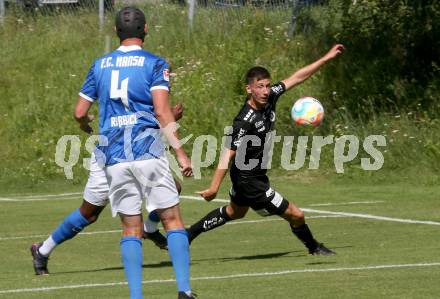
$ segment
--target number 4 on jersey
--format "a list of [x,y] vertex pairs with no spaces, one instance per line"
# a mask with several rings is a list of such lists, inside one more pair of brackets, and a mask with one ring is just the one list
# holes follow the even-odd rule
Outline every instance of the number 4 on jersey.
[[110,97],[111,99],[116,100],[120,99],[125,107],[126,112],[127,111],[129,110],[128,95],[128,86],[129,78],[127,78],[121,81],[121,85],[120,89],[118,89],[119,83],[119,70],[112,70],[111,76]]

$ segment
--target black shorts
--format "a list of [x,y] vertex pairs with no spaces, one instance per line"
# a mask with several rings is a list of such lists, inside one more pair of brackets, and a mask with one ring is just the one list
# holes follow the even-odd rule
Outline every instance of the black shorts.
[[280,194],[270,187],[268,176],[259,176],[261,177],[243,178],[235,179],[229,194],[232,202],[239,206],[246,206],[250,207],[262,216],[278,215],[282,215],[286,210],[288,208],[289,202],[283,198]]

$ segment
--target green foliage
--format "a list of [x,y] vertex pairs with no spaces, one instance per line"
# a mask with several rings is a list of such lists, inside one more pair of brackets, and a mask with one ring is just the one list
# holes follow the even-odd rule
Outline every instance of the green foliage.
[[[433,38],[438,32],[438,5],[434,3],[411,10],[406,2],[358,1],[355,7],[340,0],[330,0],[328,4],[304,10],[300,23],[311,19],[309,31],[288,38],[287,34],[291,11],[281,8],[263,9],[249,6],[238,9],[198,8],[192,31],[188,28],[186,7],[166,4],[145,5],[150,31],[145,44],[146,50],[156,53],[166,58],[172,66],[172,102],[183,102],[185,109],[180,136],[212,134],[220,140],[225,126],[229,126],[245,98],[243,76],[248,67],[261,64],[270,70],[275,81],[285,78],[294,71],[321,56],[334,42],[342,42],[347,45],[346,53],[282,98],[277,108],[277,135],[334,135],[353,134],[362,139],[369,134],[387,134],[384,171],[406,171],[411,168],[434,172],[438,170],[440,145],[438,141],[439,124],[432,116],[438,109],[439,76],[438,57],[432,52],[430,68],[424,58],[418,63],[421,50],[420,43],[439,43]],[[63,170],[54,163],[56,143],[62,135],[80,135],[83,144],[78,165],[74,167],[74,184],[83,183],[88,173],[82,166],[82,158],[88,155],[84,148],[86,135],[80,132],[71,115],[83,78],[94,59],[104,53],[106,36],[111,36],[110,49],[117,47],[118,41],[112,32],[113,18],[107,18],[103,32],[99,32],[97,15],[93,12],[79,11],[75,13],[52,15],[37,14],[33,16],[9,15],[0,29],[0,68],[4,75],[0,76],[1,103],[0,154],[2,165],[0,184],[4,189],[32,187],[64,178]],[[323,126],[315,130],[294,127],[290,118],[290,108],[294,99],[311,94],[321,100],[326,108],[326,118]],[[320,173],[334,174],[332,145],[322,151]],[[281,145],[275,147],[273,166],[279,169]],[[347,172],[355,173],[360,164],[358,159],[347,165]],[[415,68],[409,68],[411,59],[417,62]],[[193,138],[187,146],[189,152],[192,148]],[[404,40],[405,30],[409,30],[408,38]]]
[[[375,112],[409,110],[420,107],[429,111],[433,114],[439,112],[439,82],[440,46],[440,3],[434,0],[398,1],[371,0],[351,1],[337,0],[330,2],[327,7],[315,10],[321,10],[319,24],[328,23],[332,20],[336,20],[337,26],[332,25],[327,28],[318,27],[314,28],[315,38],[310,40],[312,45],[321,45],[325,43],[336,41],[344,43],[347,49],[344,59],[325,70],[326,78],[326,87],[340,91],[339,96],[334,102],[334,106],[345,106],[358,116],[367,116],[371,110]],[[312,13],[306,14],[314,20]]]

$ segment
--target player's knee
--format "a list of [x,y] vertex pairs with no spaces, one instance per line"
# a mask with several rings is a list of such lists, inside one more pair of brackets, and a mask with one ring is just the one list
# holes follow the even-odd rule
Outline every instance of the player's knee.
[[293,216],[296,220],[300,221],[304,221],[305,215],[304,217],[304,212],[302,210],[298,209],[294,209],[293,214]]
[[160,216],[163,226],[166,231],[176,229],[180,229],[184,228],[184,226],[180,213],[174,213],[162,213]]
[[231,219],[233,219],[234,220],[243,218],[245,215],[244,213],[240,213],[234,212],[236,213],[231,213],[233,214],[229,215]]
[[99,213],[98,215],[89,215],[86,217],[85,217],[89,222],[91,224],[95,222],[96,222],[99,217]]
[[137,228],[133,228],[129,229],[130,228],[124,228],[122,233],[123,237],[135,237],[139,239],[142,239],[143,233],[141,229]]
[[247,209],[235,209],[230,206],[228,206],[226,210],[229,217],[234,220],[243,218],[246,214],[247,213]]
[[125,237],[131,236],[139,238],[142,238],[143,232],[143,227],[142,218],[138,215],[131,216],[121,215],[122,225],[123,230],[122,235]]
[[87,202],[87,201],[84,200],[79,210],[81,214],[90,224],[96,222],[100,214],[104,208],[103,206],[97,206]]
[[285,218],[286,218],[289,220],[295,221],[298,222],[303,222],[305,217],[303,211],[291,204],[290,203],[284,214]]

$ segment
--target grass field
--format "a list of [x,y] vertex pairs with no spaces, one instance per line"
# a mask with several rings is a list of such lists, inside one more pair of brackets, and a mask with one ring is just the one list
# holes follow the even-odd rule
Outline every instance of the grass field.
[[[285,196],[305,209],[308,222],[316,237],[338,253],[335,257],[318,257],[308,256],[303,246],[291,233],[286,223],[276,217],[262,218],[250,211],[246,218],[200,236],[191,246],[191,265],[192,287],[202,298],[439,298],[440,262],[439,254],[440,205],[438,198],[440,186],[425,187],[403,182],[392,184],[370,184],[358,181],[334,180],[303,182],[279,176],[272,180],[272,184]],[[78,207],[81,201],[81,190],[76,190],[77,194],[53,196],[33,194],[0,194],[0,215],[2,222],[0,229],[0,298],[127,298],[128,292],[120,259],[119,245],[120,233],[119,221],[110,217],[109,209],[105,209],[98,222],[87,228],[83,234],[57,248],[52,255],[49,266],[52,275],[40,277],[34,275],[29,250],[30,243],[44,239],[71,210]],[[166,252],[159,250],[146,240],[143,248],[144,256],[144,298],[176,298],[172,269]],[[195,191],[205,186],[207,181],[185,180],[184,185],[182,208],[186,224],[193,223],[210,210],[223,204],[222,200],[208,203],[191,199]],[[228,183],[224,185],[218,197],[226,200]],[[53,190],[52,195],[62,191]]]

